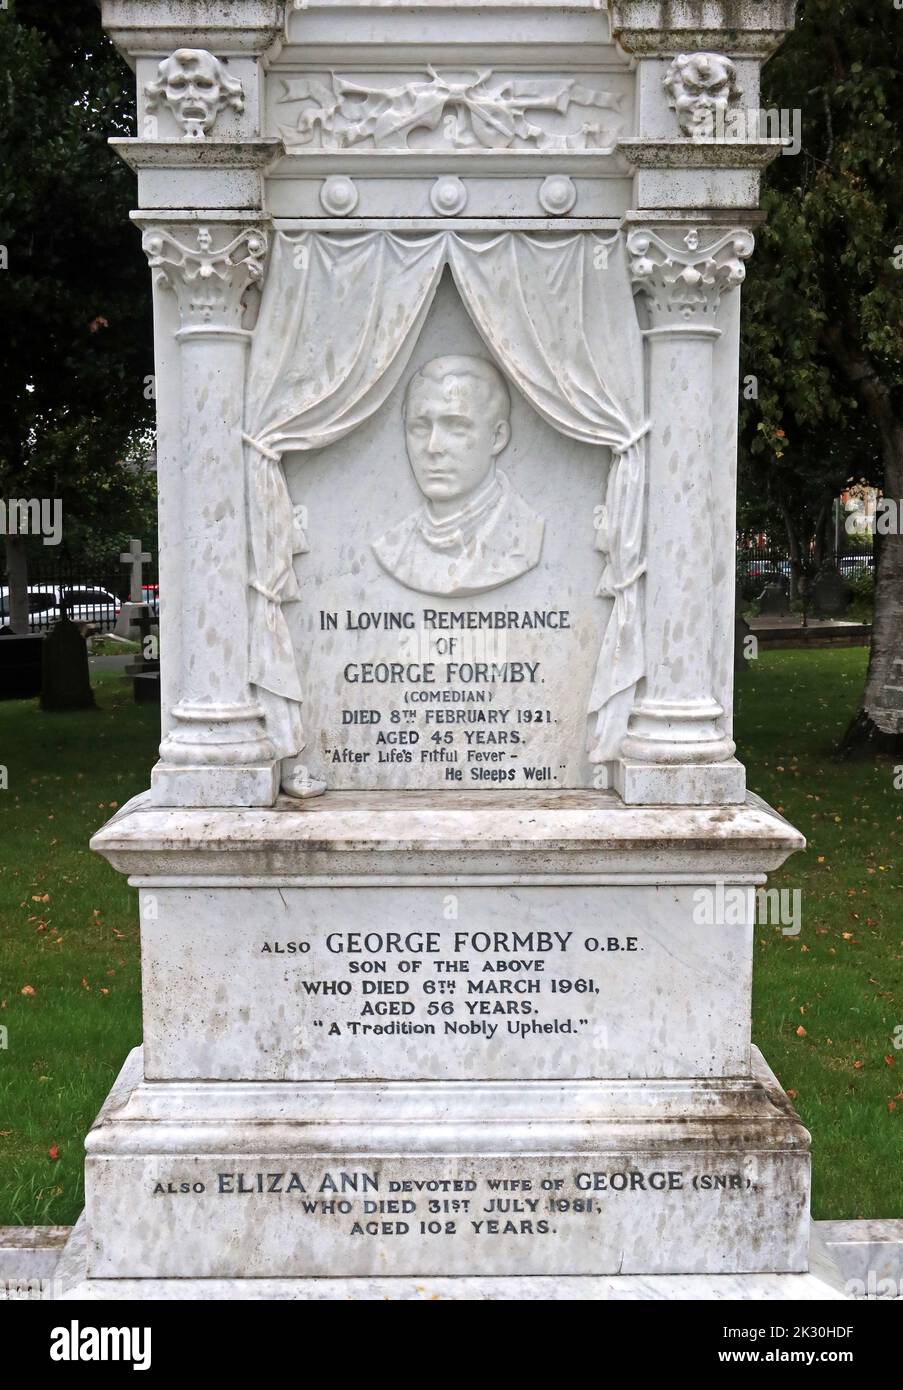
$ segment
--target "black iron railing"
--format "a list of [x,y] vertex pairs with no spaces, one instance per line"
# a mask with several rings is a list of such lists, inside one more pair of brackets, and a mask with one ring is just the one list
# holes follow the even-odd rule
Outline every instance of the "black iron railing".
[[[34,632],[48,632],[64,614],[78,623],[87,631],[108,632],[115,626],[123,601],[128,600],[130,579],[127,567],[74,565],[58,562],[53,564],[33,564],[29,567],[27,600],[29,628]],[[146,565],[144,572],[144,595],[154,618],[158,615],[159,593],[156,566]],[[8,576],[0,577],[0,627],[10,622],[10,598]]]

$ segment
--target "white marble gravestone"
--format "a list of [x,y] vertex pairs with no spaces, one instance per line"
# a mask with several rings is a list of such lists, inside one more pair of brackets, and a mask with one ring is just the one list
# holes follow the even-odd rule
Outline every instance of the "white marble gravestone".
[[493,2],[103,0],[104,23],[137,77],[139,137],[112,142],[138,174],[138,225],[153,272],[156,319],[164,731],[152,785],[96,835],[92,844],[140,890],[145,1046],[130,1056],[87,1141],[84,1289],[100,1293],[371,1296],[446,1277],[483,1292],[491,1280],[590,1276],[590,1297],[676,1289],[673,1276],[713,1276],[712,1293],[826,1294],[809,1276],[809,1138],[749,1038],[754,890],[803,840],[746,788],[731,733],[739,287],[752,249],[760,170],[779,150],[757,131],[759,69],[793,21],[790,0],[497,0]]

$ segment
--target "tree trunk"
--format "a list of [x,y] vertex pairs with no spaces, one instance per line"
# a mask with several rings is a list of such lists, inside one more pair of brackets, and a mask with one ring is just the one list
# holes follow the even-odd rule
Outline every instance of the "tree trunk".
[[896,504],[893,512],[897,525],[889,534],[878,537],[875,604],[869,665],[863,701],[864,710],[883,734],[900,736],[900,746],[903,750],[903,537],[899,525],[899,510],[903,496],[903,424],[897,424],[885,448],[885,496]]
[[20,535],[7,535],[5,539],[8,583],[9,591],[9,615],[7,622],[16,634],[29,634],[29,618],[27,589],[28,579],[28,569],[25,537]]
[[896,417],[888,391],[870,374],[860,376],[857,382],[866,405],[880,428],[884,466],[884,496],[893,503],[892,519],[895,523],[887,535],[876,535],[876,589],[869,664],[861,708],[846,732],[839,751],[842,756],[871,756],[879,752],[903,756],[903,534],[900,523],[900,508],[903,501],[903,422]]
[[782,498],[780,504],[784,520],[788,543],[788,549],[790,564],[790,571],[789,599],[791,603],[800,596],[803,578],[800,546],[792,514],[785,500]]

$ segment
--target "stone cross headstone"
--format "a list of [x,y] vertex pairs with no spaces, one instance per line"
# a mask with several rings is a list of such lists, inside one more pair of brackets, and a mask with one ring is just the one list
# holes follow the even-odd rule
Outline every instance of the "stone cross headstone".
[[[94,836],[93,847],[140,882],[145,1031],[87,1141],[85,1286],[134,1296],[161,1279],[182,1297],[237,1296],[265,1276],[274,1295],[352,1298],[434,1288],[504,1298],[539,1276],[591,1275],[590,1296],[637,1292],[639,1275],[686,1274],[789,1296],[807,1290],[809,1138],[749,1037],[755,886],[804,842],[747,790],[732,738],[733,469],[723,466],[737,433],[738,288],[751,252],[760,168],[779,148],[759,139],[754,103],[761,66],[791,22],[785,0],[705,9],[628,0],[411,6],[407,0],[288,7],[246,0],[217,8],[118,1],[104,9],[113,40],[137,70],[140,138],[113,142],[138,174],[139,224],[154,279],[164,632],[163,737],[149,795]],[[461,46],[481,56],[476,71],[448,67]]]
[[144,602],[143,575],[143,566],[152,560],[151,554],[143,550],[140,539],[132,538],[129,543],[129,550],[120,554],[120,559],[123,564],[129,566],[130,572],[130,601],[135,604]]
[[159,658],[147,656],[147,641],[151,633],[151,619],[150,606],[145,597],[143,567],[152,560],[151,553],[143,551],[140,539],[131,538],[128,550],[120,555],[121,562],[130,567],[130,601],[122,606],[115,630],[116,635],[136,640],[141,644],[140,653],[126,666],[126,675],[132,679],[135,703],[159,703],[160,695]]
[[129,567],[129,600],[122,604],[114,630],[115,635],[125,638],[142,640],[149,629],[149,609],[145,598],[143,569],[145,564],[151,562],[153,555],[143,550],[141,541],[133,537],[129,543],[129,549],[120,555],[121,563]]

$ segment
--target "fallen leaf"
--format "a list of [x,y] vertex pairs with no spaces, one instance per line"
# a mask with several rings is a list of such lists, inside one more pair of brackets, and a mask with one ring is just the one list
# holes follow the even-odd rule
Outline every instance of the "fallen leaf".
[[36,990],[30,985],[25,985],[20,991],[22,995],[27,996],[35,996]]
[[807,1031],[803,1025],[799,1025],[795,1032],[798,1037],[803,1037],[807,1036]]
[[48,1156],[51,1160],[55,1161],[59,1159],[59,1146],[55,1144],[48,1149]]

